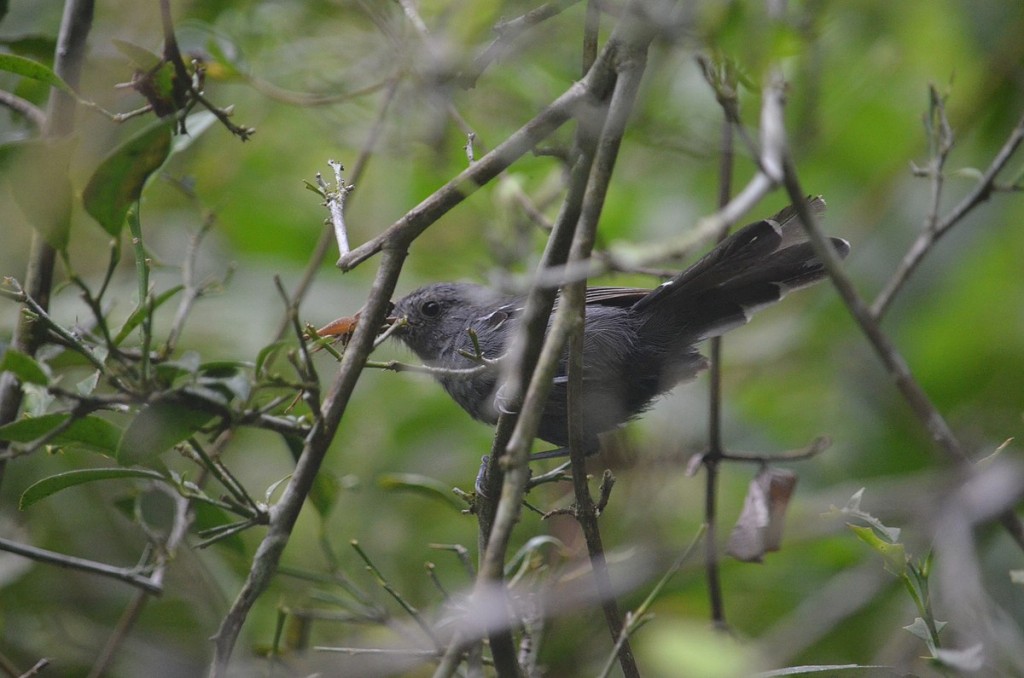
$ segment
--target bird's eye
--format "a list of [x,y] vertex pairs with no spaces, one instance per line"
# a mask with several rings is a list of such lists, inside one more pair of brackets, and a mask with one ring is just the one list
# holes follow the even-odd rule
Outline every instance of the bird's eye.
[[437,317],[441,311],[441,305],[436,301],[431,300],[423,303],[421,307],[421,311],[424,316],[431,318]]

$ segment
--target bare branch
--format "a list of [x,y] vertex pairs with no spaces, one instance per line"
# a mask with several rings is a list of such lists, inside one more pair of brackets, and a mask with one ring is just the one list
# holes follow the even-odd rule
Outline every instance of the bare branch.
[[871,314],[878,320],[884,315],[893,299],[937,241],[958,223],[977,206],[986,201],[996,189],[996,178],[1019,148],[1024,140],[1024,115],[1022,115],[1004,144],[971,191],[939,221],[934,222],[921,233],[909,249],[897,269],[870,307]]
[[46,114],[39,108],[30,102],[16,95],[5,90],[0,90],[0,106],[4,106],[15,112],[22,116],[38,129],[42,129],[46,121]]
[[0,550],[23,556],[40,562],[99,575],[121,581],[155,594],[162,594],[162,589],[160,583],[132,568],[121,568],[94,561],[79,558],[10,541],[6,539],[0,538]]
[[337,376],[322,407],[322,412],[307,437],[294,472],[279,502],[272,508],[269,527],[253,559],[248,577],[214,637],[214,655],[210,670],[211,677],[224,676],[242,626],[252,606],[267,587],[276,570],[278,563],[350,398],[367,357],[372,349],[376,330],[383,322],[405,255],[405,250],[389,248],[385,251],[362,316],[366,322],[359,323],[344,356]]

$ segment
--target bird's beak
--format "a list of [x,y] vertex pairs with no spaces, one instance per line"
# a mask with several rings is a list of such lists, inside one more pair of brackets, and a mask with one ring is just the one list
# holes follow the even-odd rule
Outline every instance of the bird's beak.
[[[362,311],[362,309],[353,315],[337,319],[320,328],[317,332],[321,337],[336,337],[346,342],[351,338],[358,324]],[[389,301],[388,314],[378,332],[379,335],[385,331],[399,319],[392,314],[395,305]]]

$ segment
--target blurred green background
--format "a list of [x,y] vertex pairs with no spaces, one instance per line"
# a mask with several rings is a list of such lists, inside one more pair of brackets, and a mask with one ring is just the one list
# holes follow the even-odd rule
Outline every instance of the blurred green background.
[[[390,79],[400,79],[366,172],[350,197],[348,220],[353,245],[370,239],[466,166],[465,136],[448,112],[454,109],[477,135],[476,156],[498,144],[580,76],[581,4],[529,31],[468,90],[443,81],[439,74],[489,43],[494,23],[534,8],[532,1],[426,0],[417,4],[438,49],[429,56],[396,2],[173,2],[181,48],[203,52],[210,63],[206,94],[258,133],[244,145],[216,124],[169,162],[143,195],[142,220],[147,244],[157,258],[156,289],[177,283],[188,238],[211,211],[217,220],[199,259],[203,277],[235,273],[222,292],[199,301],[180,345],[205,359],[253,360],[272,338],[284,311],[272,276],[294,288],[320,235],[326,211],[304,186],[334,158],[352,168],[377,119]],[[789,3],[793,30],[782,37],[767,31],[760,3],[686,3],[688,32],[656,42],[601,220],[600,246],[653,242],[685,231],[716,206],[721,113],[693,58],[709,44],[734,59],[756,86],[769,60],[779,55],[788,79],[788,128],[804,188],[828,200],[827,230],[853,243],[846,268],[868,301],[881,289],[925,221],[931,185],[910,170],[929,161],[924,126],[930,83],[948,96],[948,115],[956,137],[942,204],[946,210],[971,188],[1024,112],[1024,4],[960,0]],[[760,565],[723,562],[726,615],[753,668],[824,663],[890,664],[927,675],[922,641],[902,630],[917,613],[880,558],[826,511],[866,486],[864,508],[904,531],[908,550],[920,557],[931,545],[936,494],[947,468],[828,284],[792,296],[729,336],[725,344],[725,441],[731,450],[767,453],[802,447],[821,434],[835,441],[825,454],[790,467],[801,477],[781,549]],[[348,544],[356,539],[398,590],[422,610],[444,602],[423,566],[429,560],[450,592],[471,583],[455,556],[431,544],[463,544],[476,556],[476,521],[435,496],[389,489],[379,481],[392,473],[421,474],[471,492],[480,456],[489,450],[491,430],[470,420],[428,377],[365,371],[324,468],[340,489],[326,518],[306,507],[282,564],[311,573],[327,571],[326,540],[350,578],[392,615],[391,627],[321,621],[311,624],[308,644],[368,647],[423,642]],[[976,459],[988,455],[1024,427],[1024,199],[999,192],[941,241],[898,297],[883,323],[922,385]],[[705,446],[707,376],[678,388],[617,438],[616,454],[594,461],[595,474],[610,464],[619,480],[601,523],[623,610],[637,606],[662,571],[694,539],[703,518],[703,476],[685,477],[686,460]],[[520,189],[555,216],[563,170],[555,158],[530,156],[469,198],[414,242],[398,293],[438,279],[490,280],[501,269],[529,271],[545,241],[508,196]],[[84,675],[132,594],[126,587],[0,553],[0,652],[25,669],[41,656],[53,657],[55,675]],[[199,675],[209,658],[210,636],[239,587],[263,531],[254,528],[234,542],[179,553],[170,568],[164,596],[148,603],[116,666],[117,675]],[[96,463],[87,453],[68,451],[13,460],[0,493],[0,534],[45,548],[127,566],[136,559],[145,537],[114,504],[134,490],[121,481],[69,489],[20,513],[17,497],[40,477]],[[698,670],[693,656],[734,653],[734,641],[706,635],[709,603],[698,555],[670,583],[653,607],[657,618],[636,636],[639,662],[652,675],[709,675],[745,671],[735,665]],[[158,53],[162,35],[156,2],[99,2],[81,92],[112,111],[141,106],[139,96],[112,85],[130,79],[131,65],[111,41],[126,40]],[[588,608],[553,617],[539,652],[549,676],[595,675],[612,647],[598,615]],[[339,588],[281,575],[253,609],[239,649],[240,661],[271,646],[280,609],[343,611]],[[377,260],[344,275],[331,265],[336,252],[320,267],[300,315],[315,326],[356,311],[365,299]],[[236,438],[224,461],[257,497],[291,471],[292,456],[276,436],[252,432]],[[1022,559],[1003,531],[980,529],[977,553],[989,592],[1018,627],[1024,619],[1024,592],[1007,575]],[[40,38],[35,58],[50,60],[62,7],[56,0],[13,1],[0,26],[0,45],[26,54],[27,37]],[[147,123],[140,119],[120,125],[80,109],[72,178],[78,191],[109,148]],[[9,193],[18,164],[6,163],[0,181],[0,274],[22,278],[32,230]],[[74,214],[70,259],[76,272],[97,285],[108,260],[108,236],[79,207]],[[583,567],[587,554],[572,519],[524,513],[513,548],[542,533],[566,542],[560,567]],[[720,509],[723,537],[740,511],[753,467],[733,464],[724,468]],[[135,265],[126,254],[115,276],[112,315],[123,318],[135,306]],[[356,659],[324,655],[285,658],[336,675],[371,675]],[[54,317],[69,325],[87,316],[74,288],[64,286],[53,296]],[[0,73],[0,86],[44,106],[47,91],[37,84]],[[536,490],[529,501],[544,510],[570,504],[570,489],[561,485]],[[1,110],[0,139],[10,144],[33,133],[16,114]],[[19,314],[14,303],[0,300],[0,335],[6,344]],[[754,128],[760,103],[757,89],[741,91],[742,116]],[[761,204],[750,220],[770,214],[787,202],[779,192]],[[366,90],[365,94],[311,106],[306,97]],[[752,161],[741,149],[736,166],[737,186],[752,174]],[[316,359],[324,385],[337,368],[325,353]],[[602,282],[655,285],[658,279],[618,275]],[[937,596],[938,618],[967,624]],[[407,352],[388,344],[379,356],[413,360]],[[254,660],[243,671],[270,675],[270,665]],[[569,127],[558,131],[551,144],[569,143]],[[1007,183],[1021,170],[1020,160],[1009,163]]]

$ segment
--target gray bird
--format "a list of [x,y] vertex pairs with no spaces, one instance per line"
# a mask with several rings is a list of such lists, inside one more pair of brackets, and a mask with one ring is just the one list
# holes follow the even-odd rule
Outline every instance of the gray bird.
[[[583,358],[584,400],[582,414],[588,452],[596,451],[598,434],[617,428],[646,410],[656,398],[707,367],[707,359],[698,352],[697,344],[746,323],[755,312],[781,299],[787,292],[816,283],[826,275],[791,206],[776,215],[741,228],[676,277],[654,289],[595,287],[587,289]],[[464,371],[481,365],[478,356],[491,360],[504,356],[519,324],[525,299],[469,283],[442,282],[421,287],[396,302],[388,322],[404,321],[393,333],[426,364],[443,369],[435,376],[451,397],[475,419],[494,425],[500,412],[500,369],[479,369],[467,375]],[[563,448],[567,445],[566,364],[563,356],[540,422],[538,437]],[[829,240],[840,258],[849,254],[849,243],[836,237]],[[352,327],[343,320],[330,324],[321,334],[342,334],[331,327]],[[825,205],[820,197],[809,201],[810,210],[821,214]]]

